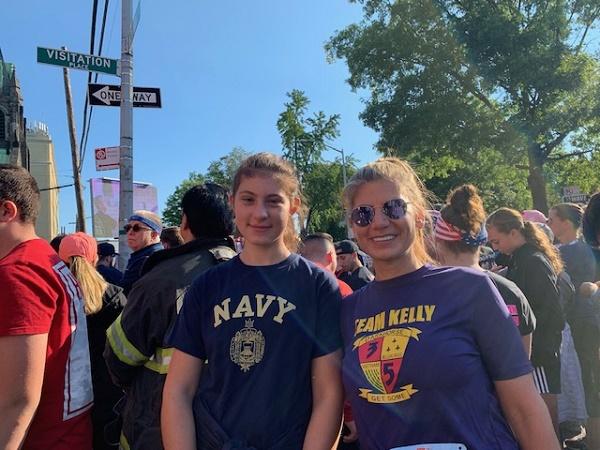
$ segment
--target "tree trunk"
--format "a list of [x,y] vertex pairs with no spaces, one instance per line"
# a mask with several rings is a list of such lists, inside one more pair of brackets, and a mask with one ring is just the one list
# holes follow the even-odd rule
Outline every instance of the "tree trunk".
[[538,145],[534,144],[529,148],[528,153],[529,165],[528,186],[531,193],[533,204],[533,208],[538,210],[546,214],[548,213],[547,193],[546,188],[546,182],[543,170],[544,159],[541,154],[541,150]]

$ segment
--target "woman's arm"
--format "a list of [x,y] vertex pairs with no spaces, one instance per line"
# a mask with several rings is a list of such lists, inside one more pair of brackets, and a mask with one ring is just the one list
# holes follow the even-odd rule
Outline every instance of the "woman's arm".
[[308,450],[329,450],[334,448],[339,434],[342,417],[343,391],[340,371],[341,359],[341,350],[313,359],[311,368],[312,382],[312,394],[313,400],[312,413],[306,434],[303,449]]
[[534,385],[531,373],[509,380],[495,381],[496,390],[505,416],[516,437],[518,442],[523,450],[559,450],[560,448],[556,435],[554,431],[548,410]]
[[161,427],[163,443],[165,450],[196,450],[196,439],[195,426],[192,408],[193,399],[198,387],[203,361],[197,358],[175,349],[173,354],[165,384],[163,394],[161,414]]

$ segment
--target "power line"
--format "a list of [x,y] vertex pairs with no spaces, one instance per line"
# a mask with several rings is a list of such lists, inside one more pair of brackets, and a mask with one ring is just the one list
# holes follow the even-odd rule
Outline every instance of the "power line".
[[[81,170],[86,153],[89,134],[93,113],[93,106],[89,104],[89,118],[86,120],[88,104],[87,92],[85,98],[83,133],[81,137],[80,150],[81,153],[80,158],[80,166],[79,170]],[[98,55],[102,55],[107,16],[109,7],[109,0],[105,0],[102,21]],[[92,26],[92,33],[95,34],[95,14]],[[94,82],[95,84],[98,80],[98,73],[95,73]],[[90,72],[88,76],[88,85],[91,81],[91,77],[92,73]],[[94,9],[96,9],[97,4],[97,0],[94,0]],[[91,40],[92,50],[93,55],[93,40]]]
[[40,192],[54,190],[63,188],[68,187],[74,186],[74,183],[70,184],[62,185],[47,188],[39,189]]
[[[79,167],[77,167],[78,172],[81,172],[82,167],[83,163],[82,161],[83,151],[82,149],[88,117],[88,99],[86,93],[83,114],[83,122],[82,131],[80,143],[79,148],[80,152],[79,157],[80,160]],[[94,53],[95,41],[98,0],[94,0],[93,4],[92,13],[91,27],[90,40],[90,54],[93,55]],[[91,83],[92,72],[88,72],[88,84]]]

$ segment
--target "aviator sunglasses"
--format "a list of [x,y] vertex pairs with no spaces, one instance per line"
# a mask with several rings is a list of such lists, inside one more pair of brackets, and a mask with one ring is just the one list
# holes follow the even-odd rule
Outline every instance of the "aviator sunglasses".
[[127,233],[131,230],[135,233],[139,232],[141,230],[150,230],[150,228],[141,226],[139,224],[135,224],[131,225],[132,224],[128,224],[124,226],[124,230],[126,234]]
[[[356,225],[360,227],[365,227],[372,223],[375,217],[375,207],[368,205],[363,205],[355,208],[351,211],[350,220]],[[405,216],[407,209],[407,202],[404,200],[399,198],[397,199],[393,199],[385,202],[381,208],[383,213],[390,219],[397,220]]]

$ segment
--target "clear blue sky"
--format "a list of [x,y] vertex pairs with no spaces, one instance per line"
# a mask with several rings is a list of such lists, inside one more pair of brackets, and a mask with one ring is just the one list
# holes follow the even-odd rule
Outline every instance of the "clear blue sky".
[[[286,99],[285,93],[296,88],[305,91],[312,102],[310,110],[341,114],[341,137],[331,144],[346,150],[364,164],[377,156],[373,147],[378,135],[363,125],[358,116],[363,107],[360,95],[351,91],[345,80],[348,75],[344,62],[327,63],[323,45],[334,32],[361,18],[361,7],[346,0],[262,0],[257,2],[192,0],[163,2],[142,0],[140,21],[134,43],[134,86],[161,87],[163,109],[134,109],[134,180],[156,184],[161,209],[167,197],[191,171],[205,171],[209,163],[228,153],[236,145],[250,151],[282,151],[275,123]],[[48,125],[55,145],[59,184],[72,183],[69,143],[62,72],[60,68],[36,63],[36,47],[66,48],[82,53],[89,53],[92,1],[40,0],[3,1],[0,44],[5,60],[15,64],[24,99],[25,115],[29,121],[41,120]],[[83,171],[87,215],[91,215],[88,179],[99,176],[118,177],[118,171],[96,172],[93,157],[93,148],[119,145],[119,108],[95,107]],[[117,59],[120,55],[120,1],[110,0],[103,55]],[[87,72],[70,70],[78,138],[81,134],[83,109],[86,92]],[[74,230],[75,207],[72,187],[60,191],[60,224],[69,232]],[[119,84],[118,77],[100,75],[99,82]],[[104,0],[99,0],[98,33]],[[325,157],[333,159],[337,154],[331,151]]]

